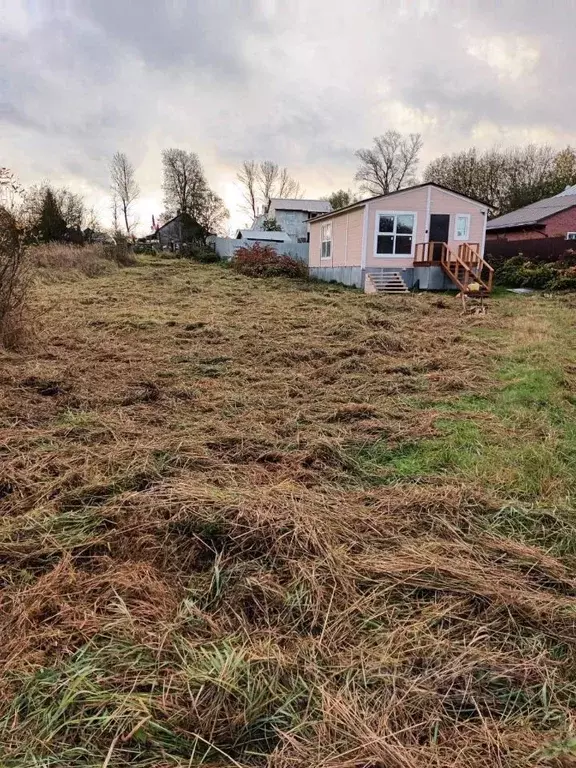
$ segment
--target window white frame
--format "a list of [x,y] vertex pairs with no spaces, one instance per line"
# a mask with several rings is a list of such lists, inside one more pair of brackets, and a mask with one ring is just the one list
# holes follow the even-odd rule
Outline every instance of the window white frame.
[[[471,214],[467,213],[455,213],[454,216],[454,226],[453,239],[456,241],[468,241],[470,236],[471,218]],[[459,219],[466,219],[466,231],[465,236],[459,236],[458,231],[459,227],[458,222]]]
[[566,235],[566,240],[576,240],[576,232],[567,232]]
[[[375,218],[373,252],[376,258],[395,259],[413,259],[415,250],[417,227],[417,212],[413,211],[379,211],[375,212]],[[387,233],[379,233],[380,216],[390,216],[395,217],[394,229],[393,233],[388,233],[396,237],[397,217],[402,215],[411,215],[414,219],[414,223],[412,235],[411,251],[410,254],[380,254],[377,252],[378,242],[378,235]]]
[[320,254],[321,260],[327,260],[332,258],[332,222],[330,221],[321,225],[321,250]]

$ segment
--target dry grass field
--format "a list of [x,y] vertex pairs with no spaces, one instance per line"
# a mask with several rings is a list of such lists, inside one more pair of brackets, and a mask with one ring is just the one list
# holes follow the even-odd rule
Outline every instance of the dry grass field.
[[34,302],[41,326],[32,346],[21,352],[0,351],[0,765],[4,768],[267,766],[279,768],[517,768],[576,765],[576,461],[574,301],[566,298],[496,296],[486,317],[462,317],[458,301],[444,295],[367,296],[332,285],[243,278],[220,266],[149,260],[109,274],[42,280]]

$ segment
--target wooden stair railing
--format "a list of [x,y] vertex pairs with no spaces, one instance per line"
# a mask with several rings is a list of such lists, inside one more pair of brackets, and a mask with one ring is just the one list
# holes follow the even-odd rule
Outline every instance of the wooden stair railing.
[[476,243],[463,243],[459,245],[457,252],[450,250],[445,242],[416,243],[414,261],[414,266],[428,266],[439,265],[459,289],[466,291],[469,282],[478,282],[483,290],[489,293],[492,289],[494,270],[483,258],[480,252],[480,245]]
[[461,261],[468,264],[474,277],[487,292],[491,292],[492,288],[494,271],[493,267],[484,260],[480,252],[478,244],[462,243],[459,247],[458,252],[458,256]]
[[[467,244],[462,244],[459,248],[458,253],[451,251],[446,245],[442,252],[441,266],[444,271],[462,292],[467,292],[470,282],[478,282],[487,294],[492,291],[493,269],[480,255],[480,253]],[[481,274],[484,268],[488,268],[488,276],[485,281]]]

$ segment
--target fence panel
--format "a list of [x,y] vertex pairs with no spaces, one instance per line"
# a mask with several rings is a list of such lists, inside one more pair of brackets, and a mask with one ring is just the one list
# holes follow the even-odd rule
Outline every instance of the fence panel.
[[302,262],[307,265],[309,254],[309,243],[272,243],[268,241],[250,241],[243,239],[213,237],[208,240],[214,247],[218,255],[223,259],[228,261],[232,258],[236,249],[240,247],[249,246],[257,242],[262,245],[271,245],[281,255],[288,255]]
[[563,237],[553,237],[555,238],[527,239],[509,241],[501,240],[487,241],[485,247],[485,257],[488,262],[494,265],[502,263],[508,259],[521,255],[530,261],[544,263],[573,259],[576,254],[576,240],[567,240]]

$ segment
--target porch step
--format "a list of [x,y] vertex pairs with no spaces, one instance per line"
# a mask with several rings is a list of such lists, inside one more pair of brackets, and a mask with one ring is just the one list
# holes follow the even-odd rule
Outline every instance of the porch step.
[[378,293],[407,293],[408,289],[400,273],[396,272],[381,272],[377,273],[369,273],[370,280]]

